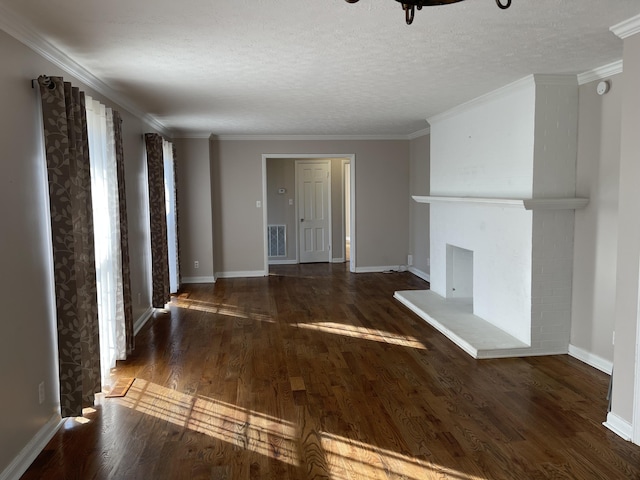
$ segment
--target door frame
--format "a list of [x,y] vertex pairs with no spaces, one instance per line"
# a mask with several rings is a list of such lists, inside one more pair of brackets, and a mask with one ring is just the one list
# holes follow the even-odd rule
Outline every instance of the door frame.
[[[305,160],[313,159],[322,160],[336,158],[347,159],[351,165],[350,188],[350,201],[351,220],[350,225],[351,243],[350,272],[355,273],[357,264],[356,259],[356,178],[356,155],[352,153],[350,154],[292,154],[262,154],[262,193],[263,223],[262,228],[264,236],[263,240],[264,258],[264,275],[268,277],[269,273],[268,255],[267,216],[267,159],[287,158]],[[297,242],[296,244],[296,258],[299,263],[299,255]],[[298,227],[296,225],[296,242],[298,241],[297,231]]]
[[[638,305],[636,311],[636,332],[635,353],[634,357],[635,361],[634,371],[635,370],[633,403],[631,431],[631,440],[635,445],[640,445],[640,282],[639,280],[638,295]],[[640,267],[639,269],[639,279],[640,277]]]
[[[349,219],[352,216],[350,198],[348,200],[345,196],[346,191],[345,186],[346,185],[345,178],[345,174],[348,165],[349,169],[349,191],[351,191],[351,164],[349,159],[343,158],[341,164],[342,177],[341,200],[341,210],[343,218],[343,227],[344,231],[341,239],[342,249],[344,256],[345,262],[346,260],[346,208],[349,204]],[[350,220],[349,225],[349,230],[351,230],[352,225]],[[351,268],[351,257],[349,257],[350,266]]]

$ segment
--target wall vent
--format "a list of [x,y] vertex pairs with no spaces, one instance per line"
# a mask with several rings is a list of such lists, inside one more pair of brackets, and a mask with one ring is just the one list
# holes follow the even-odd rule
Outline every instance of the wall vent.
[[286,257],[286,225],[268,225],[268,257]]

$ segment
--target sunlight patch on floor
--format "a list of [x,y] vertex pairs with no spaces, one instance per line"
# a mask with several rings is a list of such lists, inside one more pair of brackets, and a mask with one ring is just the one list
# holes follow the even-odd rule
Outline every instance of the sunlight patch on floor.
[[335,480],[400,478],[406,480],[453,479],[460,480],[485,480],[485,478],[459,472],[453,469],[414,458],[372,445],[326,432],[321,432],[321,443],[327,458],[327,463],[330,467],[331,479]]
[[332,322],[315,322],[313,323],[297,323],[299,328],[346,336],[396,345],[413,348],[426,350],[426,348],[419,340],[414,337],[394,334],[389,332],[381,332],[381,331],[358,326],[351,325]]
[[[304,442],[302,428],[297,424],[255,411],[207,397],[189,395],[137,378],[125,397],[108,399],[136,411],[174,424],[180,427],[201,433],[235,446],[300,468],[304,470],[308,468],[301,459],[307,457],[309,452],[301,452]],[[482,480],[482,478],[446,467],[328,432],[315,431],[319,440],[313,452],[316,466],[320,457],[321,469],[330,475],[331,480],[369,480],[397,478],[407,480],[423,480],[447,478],[462,480]]]
[[238,318],[261,321],[259,322],[276,323],[271,316],[265,314],[253,312],[247,312],[234,307],[222,304],[217,304],[190,299],[182,297],[177,297],[173,296],[170,305],[176,307],[200,311],[213,314]]
[[297,447],[297,430],[294,424],[264,414],[206,397],[184,394],[141,379],[136,379],[126,397],[116,399],[118,403],[144,414],[153,416],[190,430],[198,432],[237,446],[246,450],[258,453],[296,466],[300,465]]

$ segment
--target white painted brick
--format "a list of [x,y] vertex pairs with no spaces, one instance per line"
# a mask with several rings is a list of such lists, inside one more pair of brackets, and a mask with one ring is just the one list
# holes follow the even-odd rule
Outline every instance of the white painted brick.
[[[474,291],[474,313],[531,345],[529,353],[567,352],[570,333],[574,211],[530,211],[482,206],[431,204],[431,288],[436,293],[446,297],[446,248],[451,245],[473,251]],[[431,195],[503,197],[566,197],[575,195],[575,170],[577,146],[577,86],[548,84],[541,80],[533,81],[486,102],[438,119],[431,126]]]

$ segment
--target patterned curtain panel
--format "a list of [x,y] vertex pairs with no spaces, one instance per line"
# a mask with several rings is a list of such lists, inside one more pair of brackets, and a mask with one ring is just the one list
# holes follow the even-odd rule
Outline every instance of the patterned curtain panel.
[[174,196],[175,202],[174,206],[175,212],[176,238],[176,264],[178,280],[178,289],[181,285],[180,258],[181,254],[180,249],[179,221],[179,217],[178,182],[179,182],[177,174],[177,157],[176,148],[175,144],[172,145],[173,155],[174,179],[174,189],[175,193]]
[[99,337],[90,171],[84,94],[59,77],[42,77],[38,79],[41,97],[49,189],[58,341],[61,413],[63,417],[82,415],[82,408],[94,405],[94,394],[101,391]]
[[126,353],[127,355],[133,352],[135,346],[134,325],[132,301],[128,237],[128,233],[124,165],[124,157],[122,133],[122,119],[118,111],[113,111],[113,121],[118,187],[118,194],[120,222],[120,247],[121,255],[123,307],[124,311],[124,319],[126,339]]
[[165,190],[164,181],[163,146],[162,136],[156,134],[149,133],[145,135],[147,156],[149,195],[150,225],[151,241],[152,269],[152,307],[157,308],[163,308],[170,300],[170,292],[167,235]]

